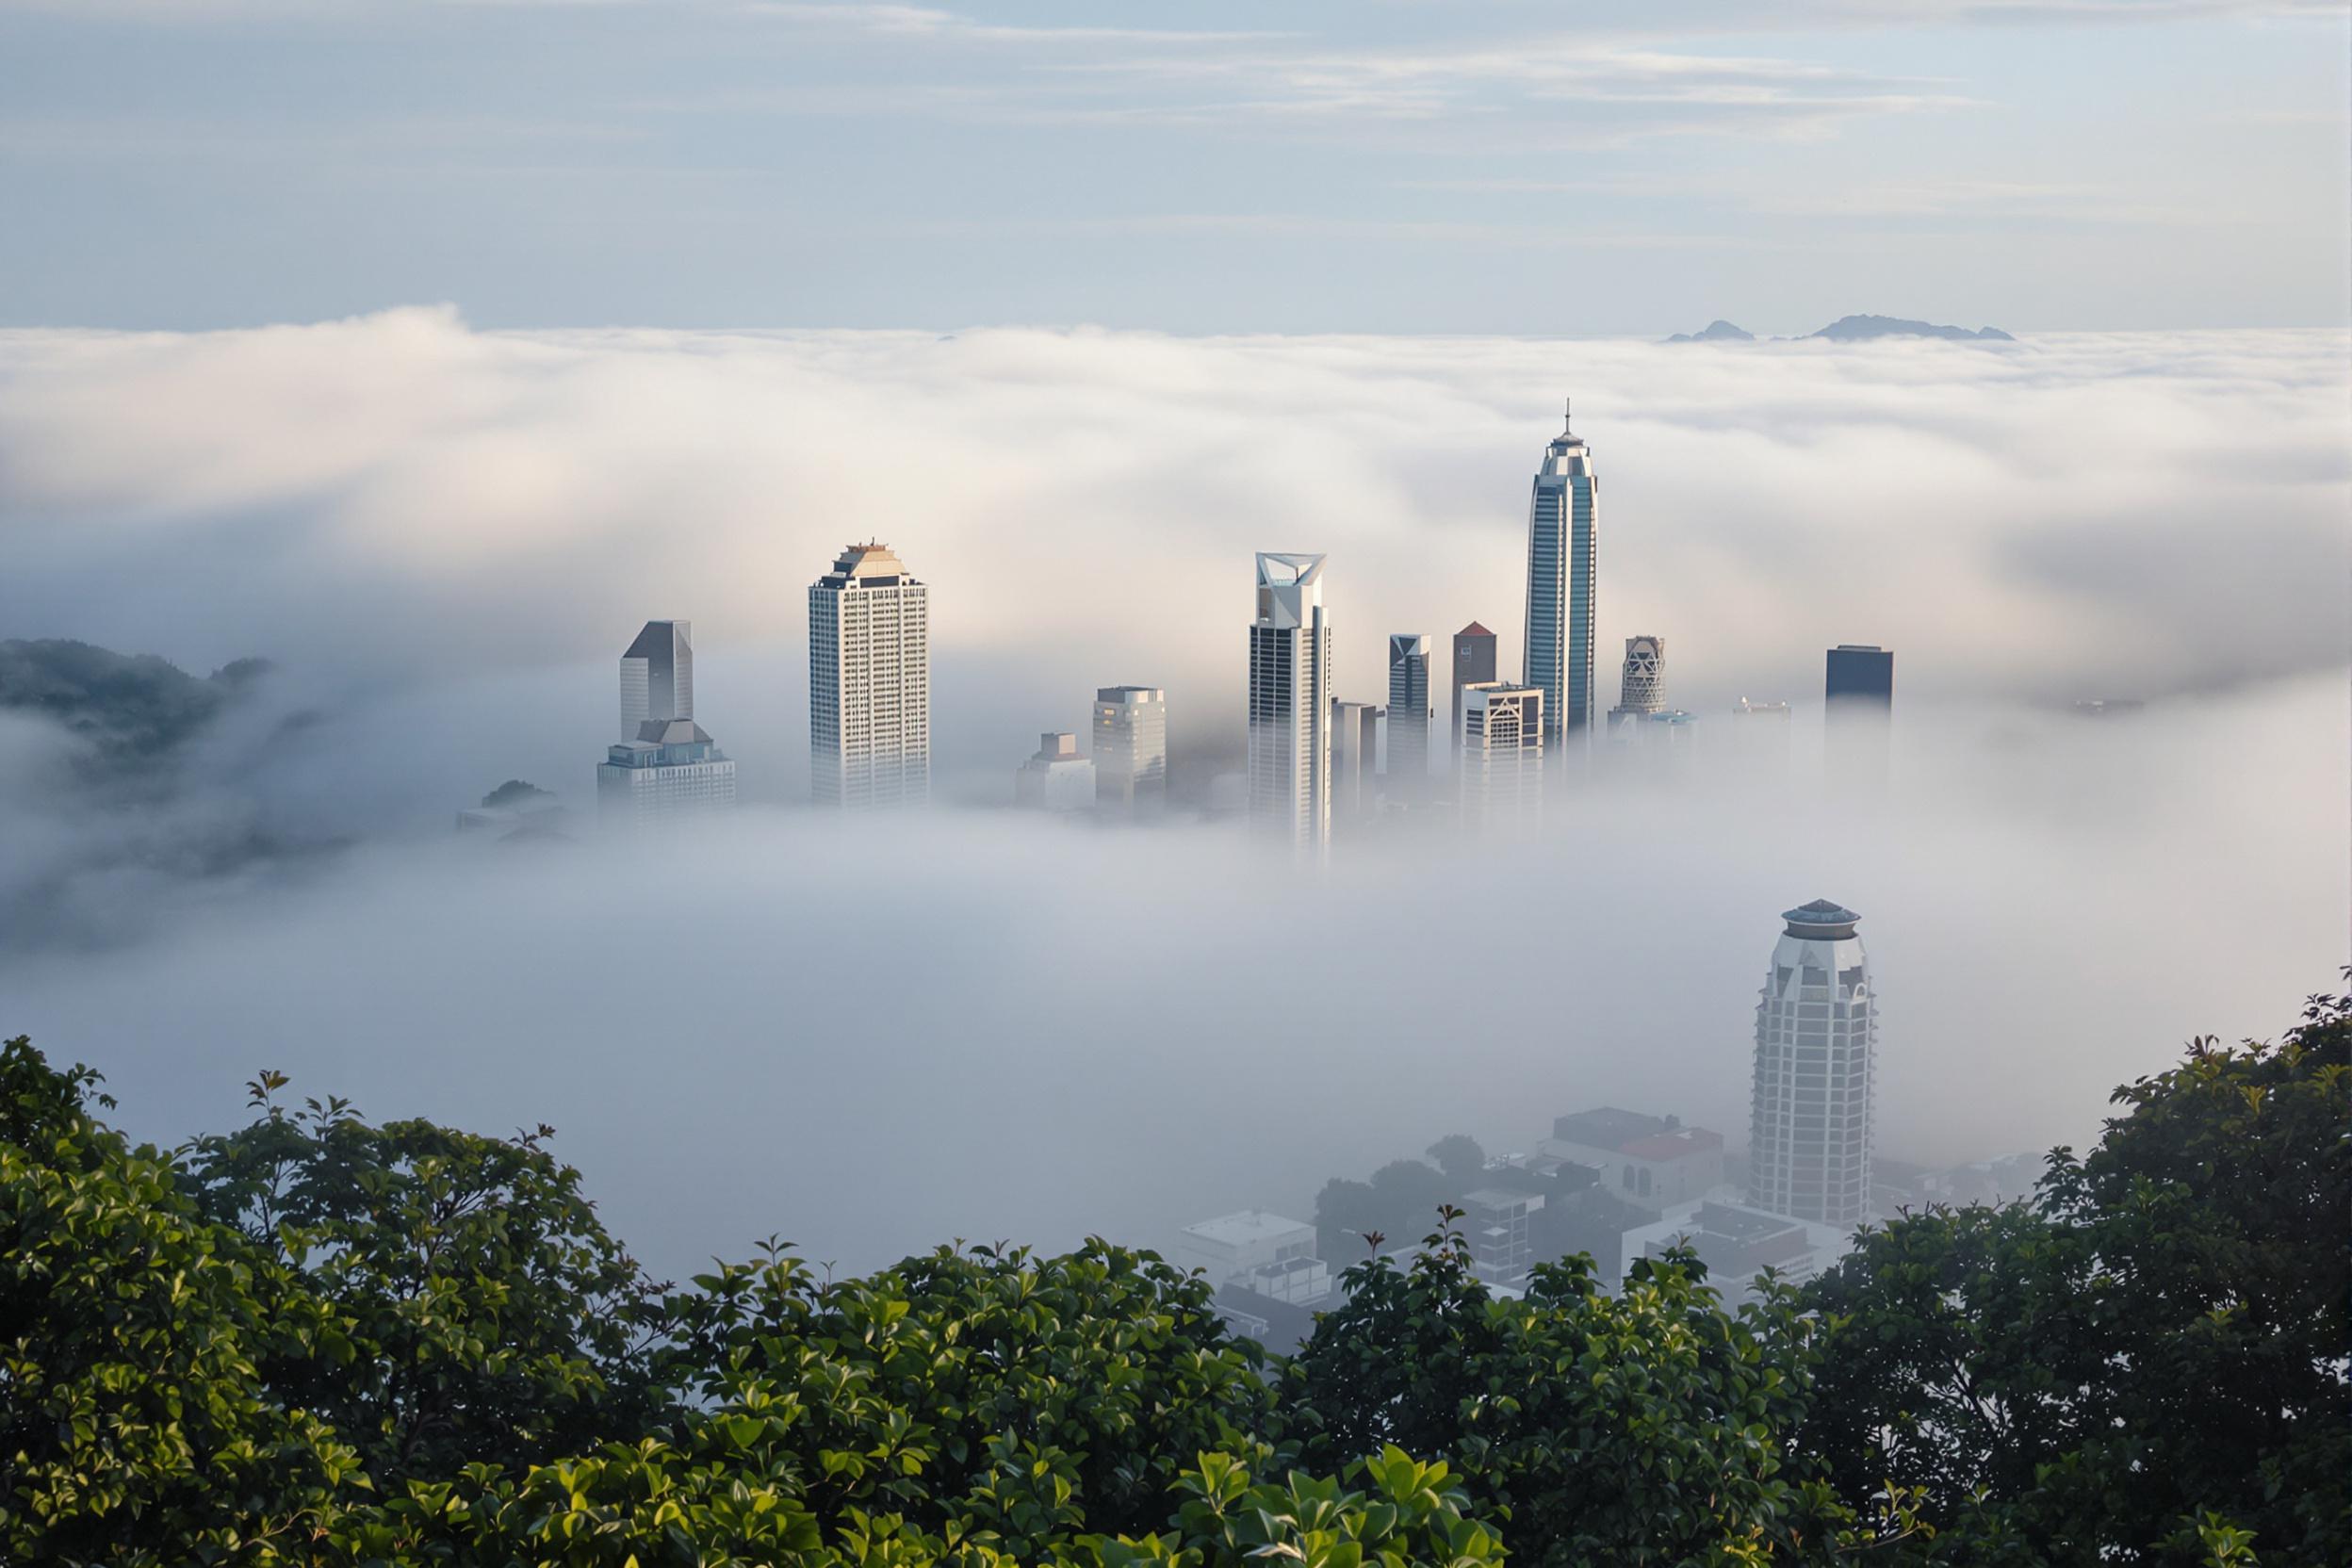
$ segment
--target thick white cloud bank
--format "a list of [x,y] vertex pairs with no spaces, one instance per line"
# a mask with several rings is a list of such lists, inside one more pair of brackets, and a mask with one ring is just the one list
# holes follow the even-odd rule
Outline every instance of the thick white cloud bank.
[[[551,1120],[616,1226],[664,1269],[778,1232],[856,1267],[956,1233],[1064,1243],[1091,1229],[1152,1243],[1173,1223],[1246,1203],[1302,1207],[1317,1186],[1459,1130],[1523,1148],[1561,1110],[1634,1102],[1743,1135],[1753,995],[1783,907],[1822,894],[1861,909],[1885,998],[1881,1148],[1939,1161],[2087,1137],[2114,1083],[2161,1068],[2189,1033],[2274,1034],[2344,956],[2346,347],[2340,333],[2054,337],[2006,346],[1229,339],[1001,330],[967,335],[479,335],[440,312],[203,336],[0,334],[0,636],[74,636],[201,668],[262,653],[318,724],[225,733],[151,836],[251,807],[354,848],[226,882],[72,869],[106,831],[58,801],[53,737],[22,719],[0,730],[0,893],[35,867],[79,923],[115,939],[0,956],[0,1025],[107,1070],[138,1129],[169,1137],[232,1119],[240,1081],[266,1065],[383,1115],[427,1113],[491,1129]],[[1671,697],[1702,714],[1700,743],[1673,774],[1609,769],[1564,795],[1532,842],[1467,844],[1441,831],[1340,848],[1327,879],[1302,879],[1217,822],[1130,834],[1062,829],[989,808],[1041,727],[1076,727],[1096,683],[1165,683],[1198,778],[1236,746],[1250,550],[1327,549],[1343,694],[1379,700],[1384,634],[1490,625],[1516,670],[1527,476],[1569,392],[1603,478],[1603,653],[1635,631],[1665,636]],[[841,824],[805,810],[804,587],[846,539],[882,536],[934,585],[939,760],[956,806],[921,820]],[[536,858],[487,858],[446,839],[447,811],[515,774],[580,801],[614,716],[613,661],[640,620],[694,619],[702,721],[743,760],[748,808],[726,830],[640,859],[591,841]],[[1847,640],[1898,649],[1893,783],[1858,797],[1823,781],[1815,713],[1821,646]],[[1800,704],[1787,766],[1736,759],[1723,710],[1737,694]],[[2078,721],[2065,703],[2110,694],[2151,699],[2138,721]]]

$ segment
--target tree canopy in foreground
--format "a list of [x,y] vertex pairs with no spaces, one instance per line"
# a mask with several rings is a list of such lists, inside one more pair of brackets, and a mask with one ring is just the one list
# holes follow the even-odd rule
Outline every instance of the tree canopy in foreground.
[[373,1125],[338,1100],[286,1104],[282,1076],[257,1077],[249,1125],[164,1152],[107,1127],[94,1072],[54,1067],[23,1037],[0,1046],[0,1561],[80,1564],[689,1565],[1167,1564],[2339,1564],[2352,1560],[2352,1257],[2347,1001],[2322,997],[2277,1045],[2194,1045],[2179,1067],[2126,1086],[2096,1149],[2059,1154],[2034,1201],[1906,1215],[1872,1230],[1824,1277],[1727,1312],[1690,1255],[1647,1261],[1613,1291],[1582,1256],[1539,1267],[1523,1296],[1497,1296],[1474,1275],[1448,1208],[1411,1266],[1364,1262],[1296,1358],[1274,1363],[1221,1327],[1203,1279],[1100,1240],[1060,1258],[1007,1248],[943,1248],[861,1279],[821,1279],[778,1245],[678,1286],[647,1279],[537,1133],[495,1139],[413,1120]]

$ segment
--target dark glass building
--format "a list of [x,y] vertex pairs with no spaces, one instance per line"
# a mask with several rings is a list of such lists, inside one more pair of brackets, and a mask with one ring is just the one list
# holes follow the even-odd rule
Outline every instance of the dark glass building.
[[1864,645],[1840,645],[1826,653],[1825,701],[1832,707],[1870,704],[1883,710],[1891,709],[1893,651]]

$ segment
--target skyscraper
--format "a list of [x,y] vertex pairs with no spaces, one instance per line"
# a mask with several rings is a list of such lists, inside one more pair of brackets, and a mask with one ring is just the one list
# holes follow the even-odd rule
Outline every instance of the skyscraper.
[[1452,696],[1449,726],[1449,750],[1458,758],[1462,734],[1462,687],[1497,679],[1496,636],[1474,619],[1452,638]]
[[1430,725],[1432,714],[1429,636],[1419,634],[1392,634],[1388,640],[1387,749],[1384,763],[1388,792],[1399,800],[1417,801],[1425,796],[1429,784]]
[[1093,710],[1093,748],[1098,803],[1119,808],[1149,809],[1165,806],[1167,792],[1168,746],[1165,694],[1163,689],[1127,685],[1098,688]]
[[1869,791],[1886,784],[1890,767],[1893,651],[1873,645],[1841,645],[1826,652],[1824,737],[1830,785]]
[[1867,1217],[1873,1150],[1871,1125],[1877,1016],[1867,955],[1855,932],[1858,915],[1827,900],[1816,900],[1783,914],[1786,924],[1772,956],[1756,1013],[1752,1108],[1749,1203],[1772,1213],[1842,1228]]
[[1886,711],[1891,709],[1893,651],[1868,645],[1840,645],[1826,652],[1825,700],[1833,712],[1844,708]]
[[1096,771],[1094,762],[1077,751],[1076,736],[1070,732],[1042,732],[1038,750],[1016,772],[1015,803],[1025,808],[1055,811],[1080,810],[1093,807],[1096,799]]
[[1250,815],[1259,829],[1286,839],[1300,851],[1318,855],[1328,846],[1331,806],[1331,629],[1322,600],[1323,555],[1261,551],[1256,557],[1255,617],[1250,630],[1247,773]]
[[654,825],[662,821],[695,816],[731,808],[736,803],[735,763],[694,720],[686,718],[643,720],[636,738],[610,746],[607,760],[596,767],[599,821],[607,826],[628,831]]
[[1353,823],[1377,812],[1382,710],[1370,704],[1345,701],[1332,703],[1331,755],[1332,821]]
[[694,719],[694,681],[690,622],[683,620],[648,620],[622,657],[620,666],[621,740],[631,743],[639,737],[641,726],[649,719]]
[[811,769],[814,798],[819,805],[856,808],[923,804],[929,796],[927,586],[912,577],[888,547],[850,545],[808,591]]
[[1528,531],[1528,566],[1524,675],[1527,684],[1544,691],[1547,739],[1587,739],[1593,711],[1593,672],[1597,539],[1597,482],[1586,443],[1567,428],[1547,446],[1532,487]]
[[1627,637],[1621,678],[1621,700],[1608,717],[1612,734],[1643,716],[1661,712],[1665,709],[1662,638],[1647,635]]
[[1462,688],[1463,709],[1460,750],[1459,803],[1464,825],[1473,828],[1531,826],[1540,812],[1545,744],[1543,693],[1536,688],[1489,681]]

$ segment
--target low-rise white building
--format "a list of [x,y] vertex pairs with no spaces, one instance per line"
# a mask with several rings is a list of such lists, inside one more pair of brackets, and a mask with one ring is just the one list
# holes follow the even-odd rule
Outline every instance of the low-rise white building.
[[1603,1107],[1556,1118],[1552,1136],[1538,1144],[1543,1153],[1595,1168],[1605,1189],[1628,1203],[1657,1213],[1702,1198],[1724,1182],[1723,1138],[1719,1133],[1682,1125],[1678,1120],[1611,1107]]
[[1769,1267],[1787,1282],[1803,1283],[1832,1266],[1853,1247],[1851,1232],[1835,1226],[1808,1222],[1730,1202],[1705,1200],[1678,1206],[1654,1223],[1624,1233],[1618,1279],[1621,1282],[1638,1259],[1658,1257],[1677,1247],[1689,1248],[1707,1266],[1708,1282],[1733,1309],[1753,1298],[1760,1276]]
[[[1207,1219],[1183,1228],[1169,1256],[1182,1266],[1202,1271],[1215,1285],[1243,1281],[1264,1268],[1315,1258],[1316,1233],[1314,1225],[1261,1210],[1250,1210]],[[1329,1270],[1323,1274],[1328,1294]]]

